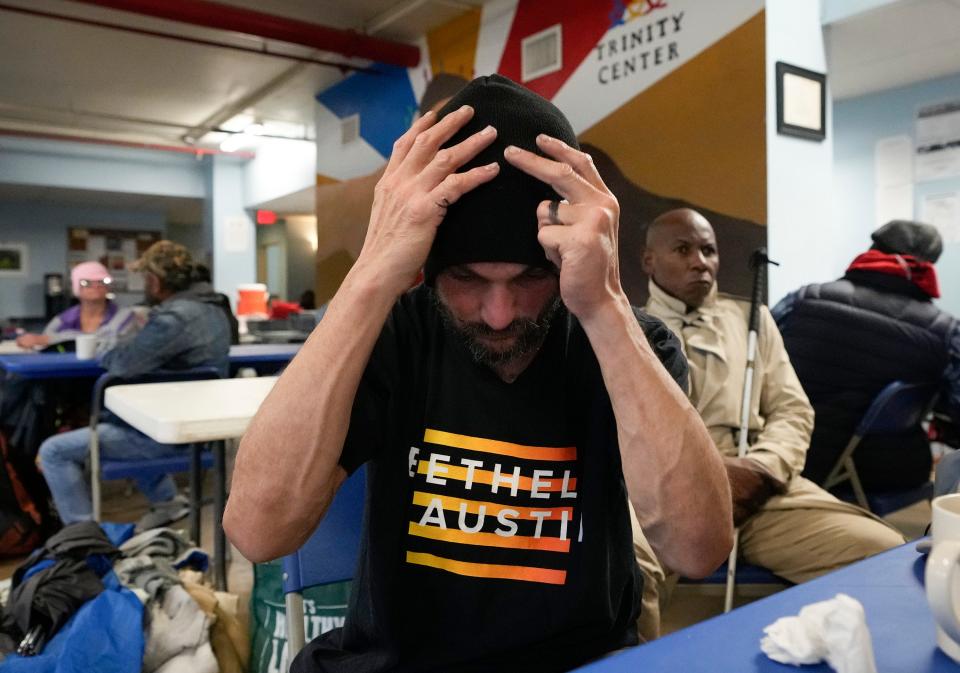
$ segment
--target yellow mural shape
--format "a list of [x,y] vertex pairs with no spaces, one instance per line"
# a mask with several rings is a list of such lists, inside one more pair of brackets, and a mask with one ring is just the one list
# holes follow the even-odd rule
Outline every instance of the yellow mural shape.
[[427,41],[433,74],[444,73],[458,74],[468,80],[474,79],[474,70],[482,10],[478,8],[469,11],[429,32],[427,36]]
[[581,134],[580,141],[592,144],[604,150],[634,183],[659,195],[683,198],[698,205],[761,224],[766,224],[765,65],[765,21],[763,11]]

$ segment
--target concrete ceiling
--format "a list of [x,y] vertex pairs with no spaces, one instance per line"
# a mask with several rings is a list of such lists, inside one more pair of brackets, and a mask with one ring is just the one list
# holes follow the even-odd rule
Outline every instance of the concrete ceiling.
[[850,98],[960,72],[960,0],[900,0],[825,26],[831,90],[835,99]]
[[[288,123],[294,133],[309,140],[314,138],[315,95],[340,80],[349,70],[227,48],[200,44],[14,11],[20,9],[215,42],[245,48],[366,68],[368,62],[243,34],[211,29],[63,0],[0,0],[0,40],[5,56],[0,59],[0,131],[162,146],[215,148],[224,135],[214,133],[192,138],[191,129],[227,112],[240,112],[259,120]],[[413,44],[429,30],[487,0],[214,0],[223,4]],[[170,223],[202,222],[202,200],[0,184],[0,201],[33,201],[79,206],[162,211]],[[265,204],[279,213],[313,212],[313,188]]]
[[[298,63],[284,58],[186,42],[9,11],[10,7],[55,14],[296,56],[361,66],[368,63],[243,34],[220,31],[62,0],[0,0],[0,43],[6,56],[0,60],[0,128],[121,140],[131,142],[183,145],[187,130],[236,105],[255,117],[300,125],[307,137],[313,138],[315,94],[344,77],[340,68]],[[433,27],[450,19],[483,0],[221,0],[217,2],[333,27],[371,33],[374,37],[412,43]],[[213,146],[218,138],[198,138],[199,145]]]

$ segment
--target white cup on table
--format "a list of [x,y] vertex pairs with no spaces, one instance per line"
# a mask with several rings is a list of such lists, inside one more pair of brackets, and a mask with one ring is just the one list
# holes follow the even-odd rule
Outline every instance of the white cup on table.
[[936,623],[937,633],[937,644],[944,653],[960,664],[960,492],[934,498],[932,505],[932,549],[928,557],[925,574],[925,584],[927,599]]
[[75,342],[75,351],[77,360],[85,360],[94,359],[96,356],[97,344],[98,340],[96,335],[92,334],[84,334],[76,337]]

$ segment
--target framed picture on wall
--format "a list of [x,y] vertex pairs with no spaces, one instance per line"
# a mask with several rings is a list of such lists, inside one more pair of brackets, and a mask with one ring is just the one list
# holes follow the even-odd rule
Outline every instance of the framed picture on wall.
[[29,270],[28,246],[24,243],[6,243],[0,242],[0,277],[23,277],[27,275]]
[[777,121],[778,134],[789,135],[811,140],[822,141],[826,134],[826,75],[778,61],[776,65]]

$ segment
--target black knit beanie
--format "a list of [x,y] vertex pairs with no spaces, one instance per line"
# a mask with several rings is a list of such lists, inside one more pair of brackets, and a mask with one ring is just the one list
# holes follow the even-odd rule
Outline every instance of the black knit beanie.
[[943,246],[942,239],[937,229],[933,225],[904,220],[892,220],[873,232],[871,236],[874,243],[872,247],[888,254],[896,254],[911,255],[915,257],[935,264],[942,252]]
[[492,180],[472,190],[450,206],[439,228],[424,268],[426,282],[432,285],[437,275],[450,266],[479,262],[510,262],[553,269],[537,239],[536,208],[542,200],[560,199],[551,187],[507,163],[503,156],[505,147],[514,145],[545,156],[536,145],[536,135],[543,133],[559,139],[575,148],[579,147],[571,125],[559,109],[542,97],[502,76],[496,74],[475,79],[438,112],[439,119],[468,103],[475,109],[474,117],[443,146],[451,147],[491,124],[498,132],[496,140],[462,168],[461,172],[496,161],[501,166],[498,175]]

